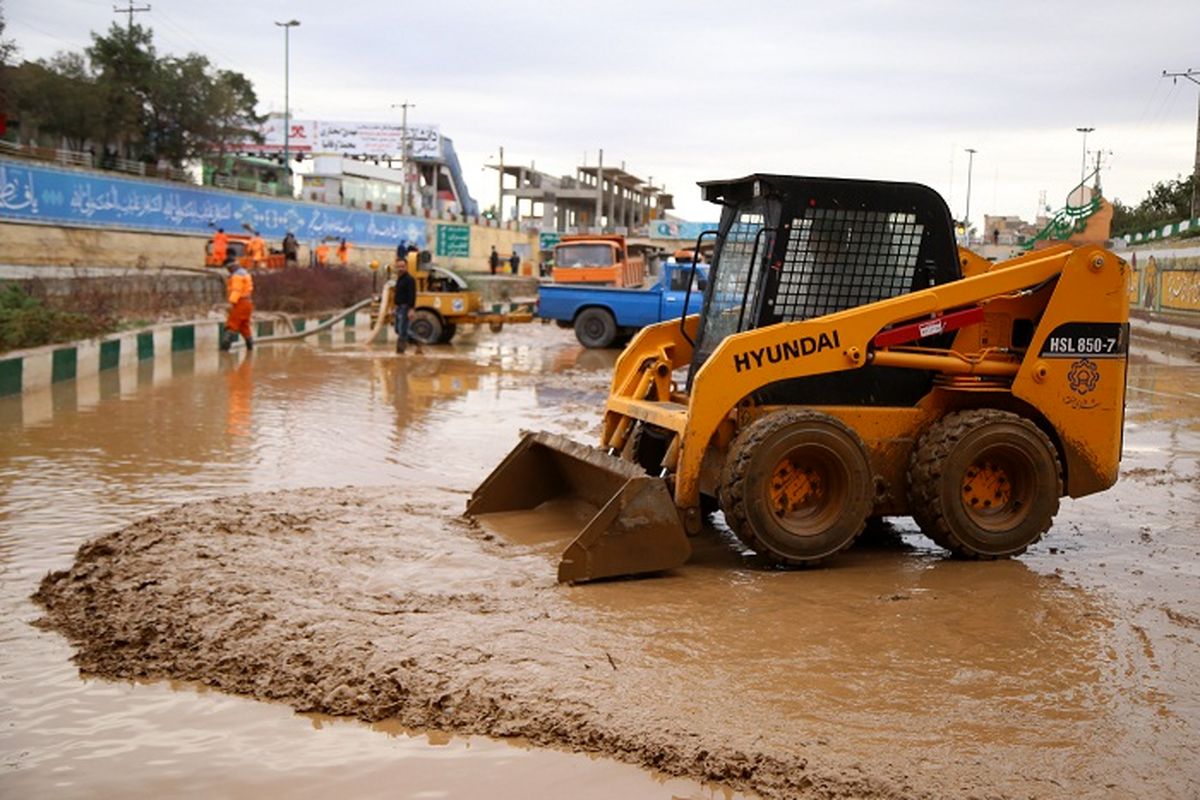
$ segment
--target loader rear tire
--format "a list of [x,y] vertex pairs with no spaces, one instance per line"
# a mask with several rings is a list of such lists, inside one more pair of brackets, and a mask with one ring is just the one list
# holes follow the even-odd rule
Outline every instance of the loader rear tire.
[[593,307],[585,309],[575,318],[574,327],[577,339],[584,346],[590,348],[606,348],[612,345],[616,339],[618,333],[616,324],[611,314],[606,309]]
[[991,409],[950,413],[925,431],[914,449],[908,473],[909,504],[915,520],[929,538],[958,557],[974,559],[992,559],[1019,555],[1039,540],[1052,524],[1063,491],[1062,470],[1057,450],[1047,435],[1032,422],[1012,413]]
[[873,482],[867,451],[860,438],[848,426],[828,414],[807,410],[783,410],[760,418],[737,435],[730,449],[721,481],[720,501],[728,526],[747,547],[778,562],[793,565],[812,565],[850,546],[862,530],[874,504]]
[[452,322],[445,322],[444,324],[442,333],[438,340],[438,343],[447,344],[452,340],[456,333],[457,329],[457,324]]
[[429,345],[438,344],[444,334],[444,328],[442,320],[436,313],[427,309],[419,309],[414,312],[409,325],[409,338],[417,343]]

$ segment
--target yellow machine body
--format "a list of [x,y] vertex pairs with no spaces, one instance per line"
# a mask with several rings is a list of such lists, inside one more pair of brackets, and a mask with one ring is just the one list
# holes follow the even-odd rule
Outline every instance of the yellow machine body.
[[[613,491],[595,501],[596,515],[583,535],[593,552],[606,546],[616,553],[589,566],[565,558],[559,579],[575,581],[661,570],[686,561],[685,534],[698,532],[710,501],[718,501],[735,533],[752,547],[789,564],[816,563],[849,545],[870,516],[915,516],[925,533],[958,556],[992,558],[1020,554],[1049,528],[1061,495],[1079,497],[1106,489],[1116,481],[1121,450],[1128,338],[1128,264],[1099,245],[1055,246],[997,264],[952,246],[954,278],[827,314],[735,331],[719,339],[702,359],[694,352],[704,333],[700,314],[645,327],[629,344],[615,366],[598,447],[583,452],[545,440],[523,442],[472,496],[468,514],[530,508],[587,485]],[[837,402],[837,393],[808,388],[869,367],[895,375],[919,375],[928,388],[909,402]],[[622,515],[619,534],[605,537],[634,473],[664,489],[655,499],[669,498],[679,524],[673,525],[658,509],[635,553],[625,545],[637,539],[637,513]],[[549,494],[519,496],[510,487],[527,483],[550,485]],[[769,313],[784,289],[756,307]],[[593,478],[606,464],[615,478],[605,482]],[[723,240],[718,239],[716,267],[719,276]],[[651,500],[639,486],[640,511]],[[766,261],[763,271],[781,268],[781,261]],[[641,551],[657,554],[639,565]]]

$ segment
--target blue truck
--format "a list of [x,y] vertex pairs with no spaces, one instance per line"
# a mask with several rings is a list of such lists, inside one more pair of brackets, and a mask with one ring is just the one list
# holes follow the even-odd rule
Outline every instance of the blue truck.
[[[544,319],[553,320],[561,327],[574,329],[578,342],[589,348],[606,348],[628,337],[644,326],[681,316],[693,271],[693,263],[669,260],[659,264],[657,280],[646,288],[622,288],[565,284],[544,284],[539,287],[538,316]],[[695,266],[695,279],[687,304],[688,314],[700,312],[709,266],[702,263]]]

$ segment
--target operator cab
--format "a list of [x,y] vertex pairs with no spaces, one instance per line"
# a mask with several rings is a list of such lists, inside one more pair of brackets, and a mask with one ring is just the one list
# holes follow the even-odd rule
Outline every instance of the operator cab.
[[[688,382],[726,336],[775,324],[810,319],[957,280],[961,275],[950,212],[941,196],[927,186],[909,183],[756,174],[738,180],[701,182],[704,199],[720,204],[723,210]],[[818,402],[861,404],[895,404],[901,398],[914,402],[928,391],[930,378],[920,373],[867,366],[857,370],[782,382],[760,391],[759,402]]]

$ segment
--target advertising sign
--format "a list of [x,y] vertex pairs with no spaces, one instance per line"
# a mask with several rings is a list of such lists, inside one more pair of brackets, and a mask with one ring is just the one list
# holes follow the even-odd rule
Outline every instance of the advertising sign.
[[[399,160],[402,154],[405,129],[399,122],[326,121],[291,118],[288,124],[288,149],[295,153],[348,155],[352,156],[387,157]],[[442,150],[439,128],[429,125],[411,124],[406,128],[411,157],[416,160],[442,160]],[[259,129],[263,143],[246,142],[229,145],[228,150],[235,152],[262,153],[280,153],[284,147],[284,125],[282,116],[270,116]]]
[[[708,230],[714,230],[718,228],[718,222],[704,222],[666,221],[652,221],[649,225],[649,237],[654,238],[679,239],[694,242],[701,232]],[[715,237],[706,237],[706,242]]]
[[327,237],[345,238],[357,245],[393,246],[404,240],[425,247],[425,222],[422,218],[372,212],[244,194],[160,181],[121,178],[0,159],[0,219],[22,222],[41,222],[71,226],[210,235],[219,226],[230,232],[240,232],[245,224],[261,232],[266,239],[281,239],[289,230],[301,241],[313,241]]
[[401,158],[403,137],[407,134],[412,159],[441,159],[440,135],[436,127],[424,125],[408,125],[407,132],[400,123],[387,123],[340,121],[318,121],[314,152],[350,155],[385,156]]
[[470,227],[466,225],[458,225],[438,224],[436,231],[436,255],[447,257],[469,257]]
[[[284,148],[284,121],[282,117],[269,117],[258,130],[263,137],[263,143],[233,145],[229,148],[235,151],[244,150],[253,150],[257,152],[282,152]],[[290,118],[288,124],[289,133],[287,146],[292,153],[311,152],[317,125],[316,121]]]

